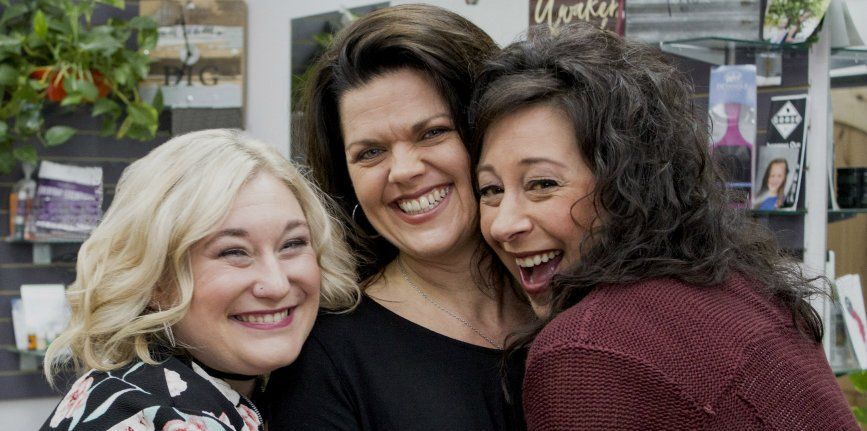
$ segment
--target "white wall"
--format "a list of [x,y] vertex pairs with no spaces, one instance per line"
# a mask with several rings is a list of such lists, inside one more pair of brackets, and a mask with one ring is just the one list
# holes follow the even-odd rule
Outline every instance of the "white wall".
[[37,398],[35,399],[26,399],[0,402],[0,429],[7,430],[19,430],[23,431],[34,430],[38,430],[48,417],[61,398]]
[[[380,2],[373,0],[322,0],[312,1],[260,0],[248,0],[247,85],[245,124],[247,131],[256,138],[277,146],[284,154],[288,154],[289,148],[290,113],[289,109],[291,75],[290,70],[290,21],[295,18],[333,11],[341,7],[352,8]],[[398,0],[390,4],[417,3],[429,3],[454,11],[470,19],[491,35],[497,43],[505,46],[526,30],[529,19],[529,0],[479,0],[477,5],[471,6],[462,0],[405,1]]]

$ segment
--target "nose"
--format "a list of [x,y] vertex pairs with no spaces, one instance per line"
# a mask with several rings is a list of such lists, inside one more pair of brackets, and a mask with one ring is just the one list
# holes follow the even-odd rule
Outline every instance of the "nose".
[[533,224],[524,207],[515,199],[504,196],[499,205],[490,226],[490,234],[493,239],[501,243],[508,243],[516,240],[532,230]]
[[392,162],[389,173],[389,181],[393,183],[405,183],[424,173],[425,165],[418,150],[410,144],[395,144],[392,150]]
[[275,256],[268,256],[259,263],[257,270],[257,274],[256,281],[253,287],[253,295],[258,298],[279,300],[286,296],[291,288],[291,284],[289,280],[289,275],[285,270],[279,259]]

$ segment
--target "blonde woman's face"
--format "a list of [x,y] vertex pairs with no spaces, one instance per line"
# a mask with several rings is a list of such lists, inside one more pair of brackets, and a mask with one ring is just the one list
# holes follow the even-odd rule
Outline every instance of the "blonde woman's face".
[[175,338],[189,346],[191,355],[209,367],[226,372],[253,375],[266,373],[294,361],[313,325],[319,304],[320,271],[311,241],[308,225],[300,204],[287,186],[271,174],[259,174],[241,188],[225,220],[214,233],[198,242],[191,250],[191,261],[194,280],[194,292],[188,313],[174,328]]

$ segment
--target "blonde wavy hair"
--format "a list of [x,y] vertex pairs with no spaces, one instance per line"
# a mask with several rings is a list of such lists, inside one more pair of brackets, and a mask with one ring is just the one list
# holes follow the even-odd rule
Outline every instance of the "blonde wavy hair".
[[[190,133],[171,139],[128,167],[118,182],[114,199],[103,219],[79,251],[76,269],[77,275],[67,294],[72,314],[68,328],[49,346],[45,359],[45,375],[52,384],[54,376],[71,362],[78,372],[90,369],[106,371],[118,368],[136,359],[152,364],[156,363],[151,350],[155,344],[168,345],[165,329],[183,319],[190,305],[194,285],[189,256],[191,246],[217,229],[226,216],[240,188],[259,172],[267,172],[282,180],[297,198],[306,217],[321,273],[321,308],[333,311],[352,310],[360,299],[355,273],[355,262],[345,243],[342,225],[332,216],[333,203],[273,147],[247,137],[237,130],[216,129]],[[160,298],[163,309],[155,308],[155,296]],[[170,298],[169,306],[163,304],[162,298]]]

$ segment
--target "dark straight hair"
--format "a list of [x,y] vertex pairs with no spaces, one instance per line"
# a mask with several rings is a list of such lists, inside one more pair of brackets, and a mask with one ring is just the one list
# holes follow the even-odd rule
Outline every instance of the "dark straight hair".
[[796,327],[808,338],[820,342],[823,331],[821,319],[806,299],[822,290],[813,286],[796,264],[782,253],[771,233],[731,206],[720,172],[710,159],[706,113],[692,104],[692,85],[655,49],[585,24],[572,24],[553,34],[544,29],[535,29],[526,40],[508,46],[486,66],[479,79],[472,116],[477,131],[471,151],[472,166],[477,166],[487,128],[508,114],[522,108],[538,104],[549,104],[563,110],[571,120],[580,152],[595,177],[595,188],[586,199],[591,199],[598,215],[580,246],[582,260],[552,279],[551,315],[526,333],[516,344],[526,344],[541,327],[559,313],[575,304],[596,286],[634,282],[656,278],[672,278],[707,288],[721,284],[734,271],[756,282],[757,288],[790,310]]
[[[359,261],[359,278],[365,280],[378,275],[386,265],[397,256],[397,248],[376,234],[358,209],[352,218],[357,201],[348,171],[341,128],[339,102],[342,95],[390,72],[408,69],[422,73],[436,89],[448,108],[457,131],[466,148],[471,136],[466,113],[474,87],[474,79],[484,64],[498,49],[493,40],[477,26],[459,15],[441,8],[427,5],[403,5],[378,10],[361,17],[337,35],[332,46],[318,60],[302,101],[304,115],[299,145],[315,180],[324,191],[338,201],[343,211],[341,215],[352,232],[348,240]],[[482,240],[477,254],[480,266],[490,270],[488,275],[480,273],[489,285],[501,286],[499,274],[506,274]]]

